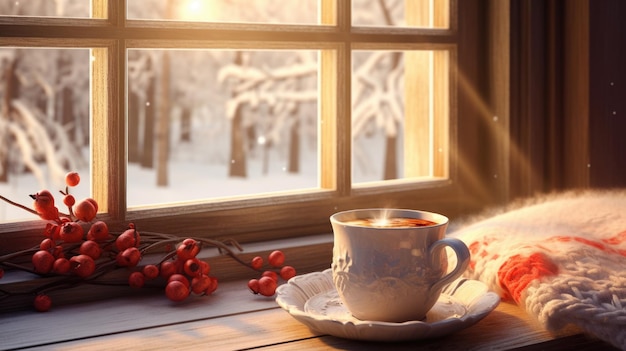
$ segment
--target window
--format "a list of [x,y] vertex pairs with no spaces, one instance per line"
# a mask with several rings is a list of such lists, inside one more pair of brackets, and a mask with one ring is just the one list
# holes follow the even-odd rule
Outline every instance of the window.
[[[77,167],[88,180],[82,191],[100,202],[100,217],[123,226],[129,221],[146,230],[214,237],[230,237],[243,242],[277,239],[330,232],[329,215],[340,210],[361,207],[412,207],[438,211],[453,215],[459,212],[462,200],[456,148],[469,141],[459,140],[457,68],[464,65],[458,25],[462,13],[456,0],[408,0],[366,1],[313,0],[296,2],[275,1],[93,0],[55,2],[56,6],[0,0],[0,52],[4,63],[3,70],[29,82],[19,97],[8,98],[7,77],[2,80],[3,103],[20,109],[28,94],[34,112],[36,98],[51,90],[56,97],[43,98],[35,119],[73,115],[71,122],[46,121],[65,130],[64,135],[76,156],[46,166],[46,156],[34,157],[32,169],[23,160],[16,135],[11,136],[11,146],[2,145],[9,178],[28,169],[25,180],[0,182],[3,196],[11,184],[26,184],[29,192],[36,190],[38,173],[54,177],[43,182],[52,188],[59,169]],[[37,222],[18,222],[14,216],[0,222],[0,235],[12,238],[38,230]],[[53,149],[60,150],[58,133],[50,136]],[[9,69],[19,54],[21,68]],[[42,67],[26,66],[29,59]],[[66,102],[58,96],[65,90]],[[8,134],[5,121],[1,131]]]

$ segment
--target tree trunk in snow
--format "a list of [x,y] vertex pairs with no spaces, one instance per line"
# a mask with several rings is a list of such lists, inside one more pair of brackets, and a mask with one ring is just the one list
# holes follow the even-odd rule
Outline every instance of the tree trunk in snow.
[[[141,159],[141,166],[147,168],[153,168],[154,150],[154,128],[156,117],[156,111],[157,107],[156,102],[156,78],[153,76],[149,78],[146,94],[146,99],[144,124],[143,143],[143,147]],[[152,71],[152,64],[150,58],[147,65],[147,66]]]
[[135,92],[131,91],[129,92],[128,115],[128,163],[136,163],[140,161],[141,155],[139,144],[139,128],[140,106],[140,102],[138,94]]
[[241,112],[242,108],[240,104],[237,108],[231,123],[231,150],[229,170],[229,176],[234,177],[247,177],[245,141],[244,130],[242,123],[243,117]]
[[[384,180],[397,179],[398,175],[398,171],[397,170],[398,166],[397,137],[397,132],[391,135],[385,131],[386,139],[386,144],[384,170]],[[396,70],[400,63],[401,54],[394,51],[391,71]],[[387,87],[387,89],[392,89],[391,87]],[[384,113],[382,110],[378,113]],[[392,123],[398,123],[393,121]],[[398,129],[398,126],[395,127]]]
[[[19,63],[17,56],[11,61],[3,61],[2,66],[3,70],[2,75],[5,82],[4,93],[4,98],[2,104],[2,110],[0,113],[0,118],[8,120],[12,109],[12,101],[18,97],[19,97],[19,81],[16,70]],[[2,130],[0,133],[2,136],[3,142],[0,146],[0,182],[8,182],[9,166],[9,156],[12,143],[10,142],[8,130]]]
[[159,102],[159,112],[158,137],[157,141],[158,145],[157,178],[157,186],[165,187],[168,186],[169,139],[170,105],[170,63],[169,54],[166,50],[163,54],[162,59],[161,92]]
[[[246,138],[243,123],[242,106],[240,103],[237,107],[231,122],[231,146],[230,155],[229,176],[234,177],[247,177],[246,156]],[[234,62],[235,65],[243,65],[243,60],[241,52],[237,50]]]
[[[386,144],[384,166],[384,180],[397,179],[398,175],[397,154],[397,132],[391,135],[385,131],[386,139]],[[385,22],[389,25],[394,25],[391,14],[384,1],[379,0],[379,4],[383,11],[383,14],[385,18]],[[399,52],[392,52],[392,63],[390,71],[391,72],[395,71],[400,64],[402,54]],[[387,86],[386,89],[394,89],[391,87]],[[384,113],[384,111],[379,111],[379,113]]]
[[270,142],[265,142],[262,146],[262,174],[266,176],[269,172],[269,155],[271,148],[272,143]]
[[393,136],[386,136],[386,148],[384,164],[384,180],[397,179],[398,175],[397,172],[397,137]]
[[288,152],[288,173],[299,173],[300,169],[299,170],[300,140],[300,121],[295,113],[293,115],[295,120],[290,129],[290,146]]
[[180,139],[181,141],[190,142],[191,140],[191,116],[192,112],[190,107],[186,106],[184,106],[181,113],[181,126]]

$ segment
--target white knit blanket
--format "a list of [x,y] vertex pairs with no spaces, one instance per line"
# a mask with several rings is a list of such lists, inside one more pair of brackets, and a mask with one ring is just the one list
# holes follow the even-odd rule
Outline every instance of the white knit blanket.
[[524,309],[544,327],[555,334],[574,328],[603,340],[626,351],[626,191],[591,191],[582,193],[568,193],[535,200],[521,207],[463,225],[449,235],[463,240],[470,248],[472,259],[466,276],[486,283],[504,299],[511,299]]

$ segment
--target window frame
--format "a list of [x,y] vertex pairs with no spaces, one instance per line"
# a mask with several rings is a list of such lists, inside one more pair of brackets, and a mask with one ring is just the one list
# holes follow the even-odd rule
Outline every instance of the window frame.
[[[93,19],[79,19],[0,17],[0,46],[43,46],[92,48],[97,64],[93,65],[94,78],[91,82],[94,93],[92,101],[92,127],[105,132],[92,134],[93,181],[92,195],[100,201],[103,212],[97,217],[108,222],[112,230],[122,230],[130,221],[143,230],[213,238],[232,238],[241,243],[294,238],[331,232],[328,216],[340,210],[367,207],[387,207],[416,208],[440,212],[452,217],[480,208],[501,196],[482,173],[470,176],[487,156],[471,136],[480,128],[478,108],[472,106],[458,81],[457,70],[471,71],[481,54],[462,41],[468,39],[479,40],[478,23],[475,14],[480,12],[479,0],[467,1],[450,0],[450,25],[449,29],[373,28],[351,27],[348,1],[321,0],[323,21],[337,17],[336,25],[315,26],[169,22],[159,21],[125,20],[126,1],[93,0]],[[158,206],[126,210],[126,125],[126,49],[138,47],[174,47],[174,42],[190,47],[206,47],[224,45],[231,47],[312,48],[323,49],[321,81],[330,88],[324,91],[326,103],[321,106],[321,114],[333,123],[324,123],[326,138],[322,143],[322,164],[329,163],[334,171],[323,176],[322,183],[327,190],[299,191],[284,194],[224,201],[194,202],[173,206]],[[425,181],[399,180],[383,185],[351,186],[351,150],[350,117],[351,64],[350,53],[354,43],[363,47],[402,48],[406,43],[415,48],[450,48],[452,62],[457,62],[458,69],[451,67],[450,80],[449,175],[447,179],[436,179]],[[41,220],[0,224],[0,235],[5,243],[0,253],[28,243],[37,243],[41,237]],[[464,83],[475,87],[481,96],[485,94],[479,83],[480,69]],[[456,116],[462,108],[464,115],[462,120]],[[460,137],[459,130],[467,132],[469,136]],[[459,12],[471,14],[459,18]]]

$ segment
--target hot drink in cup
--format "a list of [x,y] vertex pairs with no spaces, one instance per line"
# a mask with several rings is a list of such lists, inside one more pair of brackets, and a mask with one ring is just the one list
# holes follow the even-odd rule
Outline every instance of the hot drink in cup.
[[[334,234],[334,242],[332,266],[333,281],[343,303],[354,317],[363,320],[398,322],[413,320],[422,320],[438,299],[443,287],[459,277],[465,270],[469,262],[470,254],[466,245],[460,240],[445,237],[448,220],[445,216],[431,212],[399,209],[363,209],[336,213],[330,218]],[[457,265],[449,272],[446,247],[450,247],[457,254]]]
[[404,228],[417,227],[428,226],[438,224],[435,222],[423,219],[403,217],[385,218],[376,218],[372,217],[370,218],[366,218],[353,220],[344,222],[346,224],[350,225],[370,227],[387,228]]

